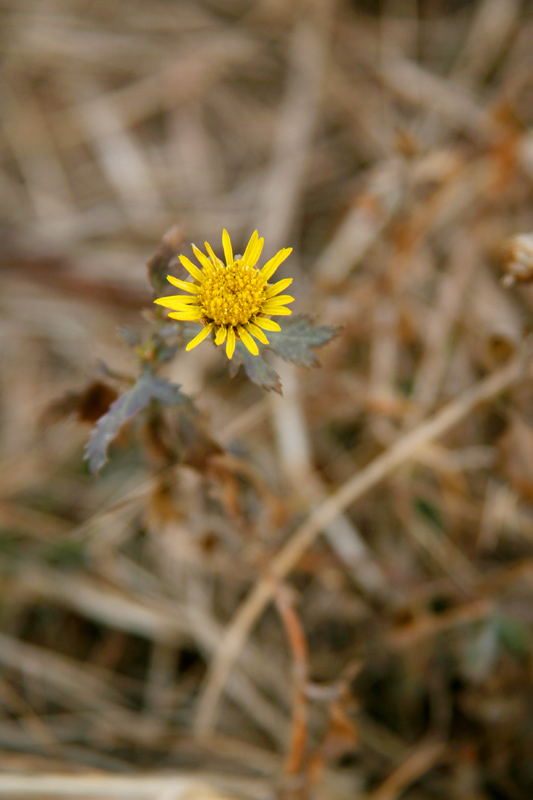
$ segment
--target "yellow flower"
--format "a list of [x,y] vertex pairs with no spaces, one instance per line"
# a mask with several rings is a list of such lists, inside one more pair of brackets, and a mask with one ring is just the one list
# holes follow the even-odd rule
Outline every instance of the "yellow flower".
[[270,316],[292,314],[285,304],[293,302],[294,297],[279,294],[292,283],[292,279],[285,279],[273,284],[268,282],[278,267],[292,253],[292,248],[282,249],[259,270],[256,265],[262,251],[264,240],[254,231],[243,256],[234,257],[229,234],[224,229],[222,239],[226,265],[215,255],[209,244],[205,243],[209,258],[193,244],[193,250],[201,266],[201,270],[185,256],[180,256],[180,261],[192,277],[192,281],[186,281],[167,276],[170,283],[187,293],[159,298],[154,302],[172,310],[169,317],[182,321],[196,321],[204,328],[185,348],[190,350],[200,344],[213,330],[216,345],[226,344],[226,352],[229,359],[233,356],[237,339],[241,341],[254,356],[260,354],[254,338],[265,344],[269,342],[262,330],[279,331],[280,327]]

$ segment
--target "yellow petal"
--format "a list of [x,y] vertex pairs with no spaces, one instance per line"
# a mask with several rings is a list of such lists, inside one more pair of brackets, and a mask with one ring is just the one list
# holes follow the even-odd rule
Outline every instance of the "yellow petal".
[[292,248],[286,248],[281,250],[271,259],[264,265],[260,272],[260,274],[266,279],[264,280],[269,280],[272,276],[281,263],[289,256],[292,251]]
[[244,327],[238,325],[237,330],[241,340],[252,355],[259,355],[259,350],[255,341],[245,329]]
[[226,261],[226,265],[229,266],[233,263],[233,252],[230,237],[227,231],[224,228],[222,236],[222,242]]
[[210,275],[213,271],[213,266],[209,260],[201,250],[192,243],[192,248],[195,255],[205,271]]
[[280,306],[278,307],[269,307],[268,309],[264,309],[265,313],[267,313],[272,316],[281,315],[291,315],[292,311],[284,306]]
[[188,310],[186,311],[174,312],[170,312],[168,316],[171,318],[183,321],[196,321],[202,318],[203,314],[201,310],[193,311]]
[[279,281],[276,283],[268,287],[266,291],[266,298],[272,298],[291,284],[293,280],[292,278],[288,278]]
[[242,259],[246,265],[250,265],[250,259],[253,251],[257,243],[258,239],[258,231],[256,230],[252,235],[243,255]]
[[186,352],[191,350],[202,342],[209,334],[213,327],[213,323],[211,323],[206,326],[203,329],[194,339],[192,339],[186,347]]
[[204,275],[187,257],[180,255],[179,258],[180,261],[187,271],[198,281],[202,283],[204,279]]
[[175,295],[168,298],[159,298],[162,299],[172,299],[183,304],[188,305],[196,304],[196,305],[200,306],[200,301],[198,295]]
[[254,323],[261,328],[267,330],[277,332],[281,330],[281,328],[278,323],[270,319],[263,317],[254,317]]
[[226,327],[222,326],[221,326],[216,333],[215,342],[216,345],[220,345],[225,341],[227,333],[227,331]]
[[266,308],[273,306],[285,305],[294,302],[294,297],[287,295],[279,295],[267,300],[263,303],[263,307]]
[[161,305],[167,308],[174,309],[180,306],[186,306],[192,304],[198,304],[198,300],[197,296],[192,296],[188,295],[186,296],[175,295],[171,296],[158,298],[153,302],[156,304]]
[[227,336],[226,351],[227,357],[231,360],[234,353],[236,344],[236,340],[235,331],[233,327],[228,328]]
[[199,306],[184,306],[186,305],[178,306],[177,305],[171,308],[172,312],[177,312],[185,314],[194,314],[198,313],[200,319],[203,315],[203,312]]
[[264,239],[260,238],[257,242],[250,255],[249,260],[244,263],[251,267],[254,267],[258,260],[261,254],[263,247],[264,243]]
[[269,342],[266,336],[260,328],[256,325],[250,322],[246,326],[247,331],[264,344],[268,345]]
[[208,242],[204,242],[205,246],[208,252],[210,257],[213,264],[213,265],[218,266],[218,265],[223,266],[223,264],[221,260],[217,257]]
[[201,288],[195,284],[175,278],[175,277],[167,274],[167,280],[176,287],[188,292],[195,294],[199,293]]

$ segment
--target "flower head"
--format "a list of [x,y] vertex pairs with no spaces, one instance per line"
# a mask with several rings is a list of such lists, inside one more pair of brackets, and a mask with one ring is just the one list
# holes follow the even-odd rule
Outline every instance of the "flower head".
[[262,251],[264,240],[254,231],[243,256],[234,256],[229,235],[224,229],[222,239],[226,265],[217,257],[209,244],[205,243],[209,257],[193,245],[193,250],[202,268],[200,269],[183,255],[179,257],[182,264],[192,277],[192,281],[183,281],[168,275],[169,282],[186,293],[155,299],[156,303],[173,310],[168,316],[183,321],[195,321],[203,326],[202,331],[185,348],[190,350],[202,342],[213,331],[215,344],[220,345],[226,342],[226,351],[228,358],[232,358],[237,340],[241,340],[248,350],[254,355],[260,354],[254,338],[265,344],[269,344],[263,330],[279,331],[280,327],[270,316],[288,315],[292,313],[285,305],[294,301],[294,297],[279,294],[292,283],[292,279],[284,279],[271,285],[269,281],[278,267],[292,253],[292,248],[282,249],[259,270],[256,265]]

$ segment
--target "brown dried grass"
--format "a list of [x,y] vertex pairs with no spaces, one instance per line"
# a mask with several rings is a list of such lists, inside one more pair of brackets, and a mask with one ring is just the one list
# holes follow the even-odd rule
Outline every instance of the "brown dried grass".
[[[261,798],[524,800],[532,795],[530,706],[532,699],[533,429],[529,334],[533,299],[527,282],[507,289],[500,284],[510,236],[530,232],[533,194],[533,5],[515,0],[409,2],[224,0],[87,3],[5,0],[0,4],[2,63],[0,198],[2,202],[0,464],[0,796],[180,799]],[[125,432],[101,478],[89,478],[81,457],[90,424],[65,415],[84,399],[82,421],[96,414],[102,377],[114,385],[135,371],[134,359],[115,333],[120,325],[148,331],[146,263],[175,222],[188,240],[218,242],[223,225],[240,245],[257,225],[271,253],[285,245],[296,248],[285,273],[295,275],[297,306],[344,330],[321,354],[322,368],[311,372],[283,366],[284,397],[265,396],[241,377],[230,383],[218,354],[206,345],[173,361],[167,374],[196,397],[207,419],[188,444],[186,464],[165,467],[174,429],[140,432],[142,448]],[[50,405],[75,388],[81,395]]]

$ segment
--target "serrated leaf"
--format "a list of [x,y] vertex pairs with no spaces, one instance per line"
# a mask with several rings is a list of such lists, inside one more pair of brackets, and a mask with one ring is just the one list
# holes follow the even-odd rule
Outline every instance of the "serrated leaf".
[[133,387],[118,398],[110,407],[107,413],[98,420],[87,446],[84,458],[88,460],[90,469],[95,475],[106,462],[108,447],[118,434],[122,425],[148,406],[154,399],[166,405],[179,405],[187,402],[187,397],[180,392],[178,385],[171,384],[146,372],[142,374]]
[[268,332],[269,348],[283,359],[298,366],[317,367],[320,363],[314,352],[309,348],[315,348],[323,346],[338,334],[338,329],[330,326],[313,326],[310,320],[302,315],[296,315],[283,323],[282,331],[276,332]]
[[242,342],[237,342],[235,352],[229,366],[231,377],[235,377],[241,365],[242,365],[247,376],[252,382],[267,390],[273,390],[282,395],[281,382],[279,376],[263,359],[261,355],[257,356],[252,355],[243,344]]

